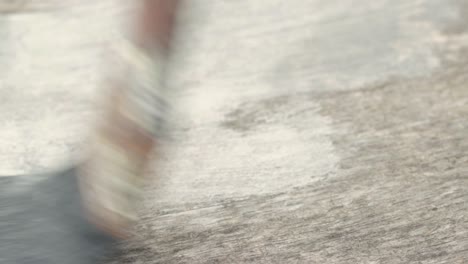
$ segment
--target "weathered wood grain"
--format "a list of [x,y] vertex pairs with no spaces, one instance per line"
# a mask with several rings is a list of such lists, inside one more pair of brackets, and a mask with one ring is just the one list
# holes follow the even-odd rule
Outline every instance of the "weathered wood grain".
[[[187,3],[180,19],[180,30],[168,85],[174,92],[174,121],[170,146],[151,172],[156,180],[148,189],[135,239],[121,246],[124,252],[109,263],[464,263],[468,261],[467,167],[468,133],[467,4],[462,0],[393,1],[388,0],[368,1],[334,0],[242,1],[191,1]],[[4,168],[22,170],[50,167],[53,162],[39,158],[43,150],[57,156],[75,149],[79,141],[77,126],[67,127],[71,120],[88,120],[91,110],[89,104],[94,92],[85,82],[96,82],[93,71],[83,65],[97,63],[90,57],[104,44],[93,29],[79,30],[78,24],[94,23],[99,29],[110,28],[112,19],[99,18],[91,5],[83,5],[74,13],[83,16],[66,25],[84,34],[65,45],[75,60],[50,60],[57,70],[63,65],[81,65],[75,72],[91,77],[84,81],[69,77],[74,71],[63,70],[40,83],[21,82],[18,70],[10,71],[8,82],[12,92],[0,107],[4,127],[14,124],[16,128],[0,130],[0,137],[19,139],[0,151]],[[34,100],[34,108],[44,112],[43,118],[58,132],[47,136],[32,133],[26,150],[15,149],[23,143],[18,135],[30,127],[50,128],[39,124],[41,120],[21,119],[33,111],[25,104]],[[64,111],[58,111],[51,98],[68,98],[73,98]],[[101,4],[117,16],[124,13],[116,6]],[[40,39],[31,34],[25,45],[32,45]],[[38,69],[26,68],[29,76],[38,76]],[[35,96],[20,91],[32,85]],[[28,50],[40,58],[42,50]],[[14,42],[18,35],[11,31],[9,39]],[[51,47],[50,41],[42,40],[43,47]],[[23,22],[10,21],[10,30],[15,24]],[[47,83],[64,85],[49,87]],[[85,89],[70,89],[70,85]],[[28,162],[17,162],[22,157]]]

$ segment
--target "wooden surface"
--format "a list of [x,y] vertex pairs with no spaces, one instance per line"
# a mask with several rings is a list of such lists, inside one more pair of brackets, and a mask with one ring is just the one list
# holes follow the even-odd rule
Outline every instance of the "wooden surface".
[[[121,246],[124,253],[109,263],[468,263],[467,165],[468,133],[468,52],[467,3],[462,0],[388,0],[366,1],[362,0],[220,1],[187,2],[180,18],[180,30],[169,83],[174,95],[172,133],[167,149],[152,170],[154,182],[148,187],[136,238]],[[10,44],[0,53],[9,70],[0,72],[6,77],[0,89],[0,140],[0,168],[5,172],[20,172],[51,168],[69,154],[78,152],[85,125],[92,117],[91,102],[97,88],[99,54],[119,17],[127,12],[107,0],[94,5],[85,1],[68,9],[51,13],[11,17],[3,22],[3,33]]]

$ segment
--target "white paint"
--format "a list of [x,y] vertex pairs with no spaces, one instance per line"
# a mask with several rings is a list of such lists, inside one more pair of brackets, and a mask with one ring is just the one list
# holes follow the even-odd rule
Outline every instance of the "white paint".
[[[299,96],[293,96],[283,104],[279,104],[272,109],[262,107],[264,101],[275,97],[276,92],[269,90],[262,81],[251,83],[257,93],[233,89],[228,81],[222,85],[195,87],[188,96],[179,99],[179,116],[184,116],[177,122],[179,127],[187,127],[187,131],[176,131],[176,136],[165,162],[159,163],[154,172],[157,177],[158,188],[150,197],[156,203],[178,203],[279,192],[286,192],[292,188],[302,186],[323,179],[334,170],[339,159],[334,153],[334,149],[329,136],[331,132],[330,120],[320,115],[318,106],[312,101]],[[229,112],[242,107],[247,113],[254,112],[257,119],[266,121],[257,125],[253,123],[248,131],[241,132],[221,126]]]
[[[62,163],[67,163],[86,134],[86,130],[92,119],[92,102],[95,98],[96,90],[100,82],[101,49],[111,38],[119,24],[118,15],[119,7],[114,4],[119,0],[107,0],[96,2],[69,2],[69,6],[35,13],[20,13],[7,15],[0,20],[0,68],[0,175],[22,174],[45,169],[51,169]],[[109,10],[106,12],[95,11]]]

